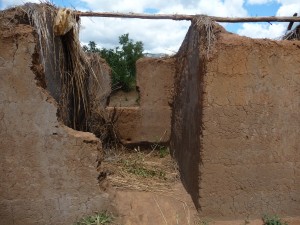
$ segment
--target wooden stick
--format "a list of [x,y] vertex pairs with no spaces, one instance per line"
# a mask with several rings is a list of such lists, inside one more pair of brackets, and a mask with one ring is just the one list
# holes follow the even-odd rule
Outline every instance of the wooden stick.
[[[204,15],[194,15],[172,14],[174,15],[168,14],[151,14],[129,13],[122,13],[100,12],[86,12],[76,11],[74,12],[77,16],[84,17],[104,17],[127,18],[150,19],[159,19],[182,20],[192,20],[193,18],[197,18],[197,16],[206,16]],[[239,23],[240,22],[300,22],[300,17],[245,17],[221,17],[209,16],[211,19],[217,22]]]

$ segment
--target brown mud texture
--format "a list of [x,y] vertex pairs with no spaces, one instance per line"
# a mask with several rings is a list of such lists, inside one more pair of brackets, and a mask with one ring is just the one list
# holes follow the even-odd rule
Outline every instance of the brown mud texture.
[[[299,152],[300,106],[300,41],[285,41],[255,40],[227,33],[224,29],[205,18],[198,19],[193,22],[177,55],[167,59],[146,59],[138,62],[141,73],[152,71],[157,77],[161,72],[152,70],[156,65],[168,74],[161,86],[151,83],[148,90],[140,90],[140,106],[127,109],[138,115],[139,124],[144,125],[142,134],[135,139],[124,132],[124,142],[143,141],[156,142],[167,129],[166,142],[170,141],[172,155],[177,162],[175,167],[170,156],[160,159],[155,156],[148,157],[139,151],[118,156],[118,160],[109,163],[99,140],[92,133],[77,131],[65,126],[59,116],[61,83],[56,71],[49,65],[61,55],[47,54],[45,64],[41,55],[39,30],[34,28],[24,10],[18,8],[0,12],[0,196],[0,225],[26,225],[41,224],[60,225],[71,224],[82,216],[92,214],[97,211],[109,210],[118,214],[121,224],[151,225],[158,224],[208,224],[237,224],[253,219],[261,218],[262,214],[278,214],[289,219],[290,224],[299,224],[300,200],[300,156]],[[94,97],[103,108],[109,93],[109,80],[103,79],[106,84],[101,95],[90,95],[84,92],[88,99]],[[134,114],[127,113],[127,126],[130,121],[137,135],[140,127],[132,124]],[[162,106],[159,110],[153,109],[153,104],[147,101],[146,95],[152,95],[156,104]],[[128,174],[142,176],[131,178],[132,184],[120,184]],[[157,187],[147,192],[141,187],[156,181]],[[106,182],[99,184],[98,177],[102,172],[106,172]],[[164,94],[163,98],[150,90],[158,86]],[[154,118],[156,125],[147,130],[149,118]],[[126,126],[126,117],[122,118],[119,130]],[[252,220],[250,224],[262,224],[262,220]],[[47,10],[52,7],[46,4],[39,10]],[[174,167],[180,171],[180,181],[175,171]],[[194,220],[198,209],[200,220]],[[85,84],[92,80],[85,77]],[[164,174],[160,168],[169,172]]]

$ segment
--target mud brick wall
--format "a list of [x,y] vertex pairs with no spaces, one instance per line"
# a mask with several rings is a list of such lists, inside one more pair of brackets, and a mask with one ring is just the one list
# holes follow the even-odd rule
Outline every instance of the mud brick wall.
[[92,53],[88,54],[88,60],[89,60],[94,73],[89,78],[89,100],[93,107],[96,107],[100,109],[104,109],[106,107],[108,98],[111,93],[111,69],[104,59],[101,58],[99,54],[95,53]]
[[[11,225],[27,225],[38,224],[61,225],[72,224],[79,217],[105,208],[109,201],[107,195],[99,190],[97,166],[101,150],[101,144],[93,134],[75,131],[60,124],[56,118],[57,108],[54,99],[42,88],[37,85],[37,81],[31,68],[37,42],[37,35],[29,25],[15,25],[9,24],[12,20],[7,12],[7,19],[1,19],[0,44],[0,168],[0,224]],[[6,27],[7,23],[14,27]]]
[[179,53],[178,63],[179,67],[176,75],[171,144],[174,153],[179,163],[182,179],[187,189],[192,196],[202,216],[217,219],[226,219],[260,217],[264,214],[278,214],[284,216],[299,216],[300,210],[300,58],[300,41],[285,41],[255,40],[227,33],[222,28],[216,28],[217,38],[211,56],[207,59],[205,53],[206,45],[204,40],[205,33],[197,32],[200,28],[194,24],[189,31]]
[[[171,130],[171,107],[173,99],[173,93],[175,70],[175,58],[164,58],[160,59],[154,58],[143,58],[138,60],[136,65],[137,71],[137,85],[140,95],[139,106],[135,107],[118,107],[116,108],[120,114],[120,116],[117,122],[117,127],[122,143],[127,144],[131,144],[165,142],[169,142]],[[112,110],[114,109],[108,106],[108,110]]]

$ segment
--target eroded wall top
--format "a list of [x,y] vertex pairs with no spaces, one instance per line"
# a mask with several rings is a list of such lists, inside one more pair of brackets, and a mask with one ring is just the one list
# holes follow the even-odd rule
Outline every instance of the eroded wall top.
[[1,172],[0,181],[0,224],[13,225],[49,224],[58,225],[72,224],[78,217],[106,208],[108,204],[108,195],[99,190],[97,166],[101,155],[101,143],[93,134],[75,131],[61,124],[57,118],[57,107],[54,99],[41,87],[37,85],[36,76],[31,69],[36,52],[37,40],[37,35],[34,29],[29,25],[17,23],[13,20],[19,15],[12,9],[0,14],[0,101],[0,167]]

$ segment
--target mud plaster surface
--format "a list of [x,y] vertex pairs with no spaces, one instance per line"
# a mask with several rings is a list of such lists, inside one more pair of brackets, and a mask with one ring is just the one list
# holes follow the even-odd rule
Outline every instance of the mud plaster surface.
[[299,216],[300,208],[300,156],[299,152],[300,116],[299,112],[300,100],[299,86],[300,82],[300,42],[255,40],[219,31],[219,38],[215,45],[212,57],[202,65],[196,63],[203,61],[205,56],[201,53],[205,47],[200,43],[195,49],[195,43],[201,39],[195,28],[188,33],[181,50],[179,61],[181,65],[176,76],[175,97],[172,126],[171,145],[179,162],[183,181],[187,189],[191,194],[202,216],[218,219],[232,219],[249,217],[259,218],[263,214],[279,214],[285,216]]
[[[204,79],[203,121],[202,154],[201,158],[203,163],[200,169],[203,182],[200,186],[201,205],[204,214],[227,217],[251,214],[259,216],[262,212],[293,216],[299,215],[300,209],[300,113],[300,41],[290,42],[286,41],[278,42],[266,40],[254,40],[224,33],[217,44],[215,57],[207,65],[207,70]],[[210,204],[214,198],[216,205]]]
[[[137,61],[137,87],[139,91],[139,95],[138,99],[134,99],[135,106],[119,107],[116,108],[120,115],[116,125],[121,139],[122,143],[127,144],[154,143],[160,142],[165,143],[169,141],[171,129],[171,106],[173,99],[173,93],[175,69],[175,58],[165,58],[161,59],[149,58],[143,58]],[[114,105],[119,106],[114,96],[113,103]],[[112,110],[112,107],[108,107],[108,110]]]
[[[0,161],[0,224],[13,225],[49,224],[58,225],[72,224],[77,218],[89,213],[106,208],[108,201],[108,196],[99,190],[97,178],[97,162],[101,148],[101,144],[93,134],[74,131],[62,125],[57,121],[55,101],[41,88],[36,85],[35,76],[30,68],[37,41],[32,27],[25,25],[18,25],[10,29],[1,28],[0,37],[0,147],[1,154]],[[2,19],[1,26],[9,21]]]

